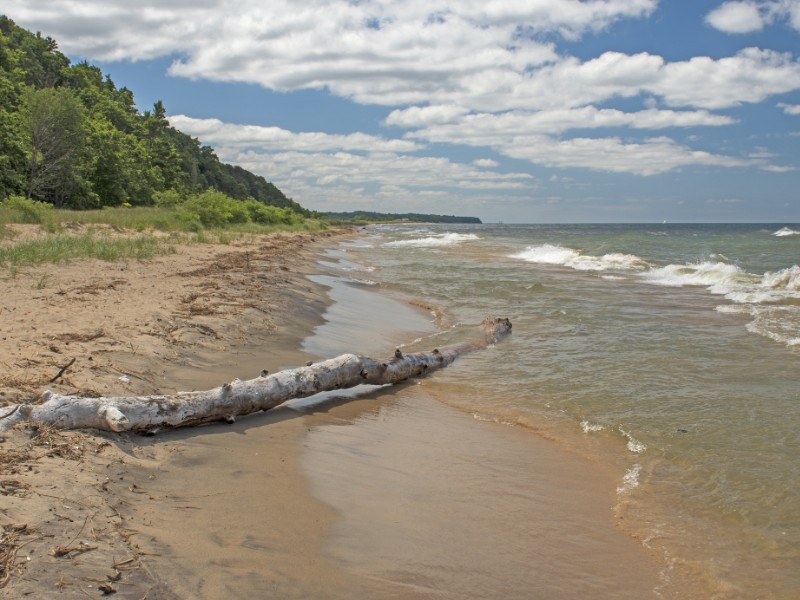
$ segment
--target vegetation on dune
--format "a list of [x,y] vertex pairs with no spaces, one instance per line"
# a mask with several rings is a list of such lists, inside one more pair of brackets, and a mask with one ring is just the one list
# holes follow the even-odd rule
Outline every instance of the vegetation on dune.
[[[144,258],[174,250],[174,243],[214,241],[226,243],[244,235],[282,230],[312,230],[326,228],[332,220],[350,223],[407,220],[434,222],[481,222],[470,218],[412,214],[386,215],[372,212],[321,214],[306,210],[265,179],[239,167],[221,163],[211,148],[171,127],[161,100],[150,109],[140,113],[131,90],[119,87],[97,67],[85,62],[72,64],[52,38],[20,28],[10,18],[0,15],[0,236],[0,267],[14,270],[19,266],[84,258]],[[38,224],[49,236],[15,240],[14,224]],[[179,233],[168,238],[156,231]],[[108,227],[124,231],[109,235]]]
[[[171,127],[161,100],[150,110],[139,112],[130,89],[117,87],[100,69],[86,62],[74,64],[58,50],[57,41],[18,27],[12,20],[0,15],[0,224],[0,267],[15,271],[17,267],[84,258],[111,260],[148,257],[173,252],[178,242],[229,242],[244,235],[282,230],[313,230],[327,227],[327,221],[297,204],[264,178],[239,167],[221,163],[211,148]],[[10,224],[35,224],[50,235],[15,239],[18,233]],[[172,236],[158,235],[158,231],[172,232]]]
[[[94,258],[104,260],[135,258],[141,259],[173,252],[177,243],[228,243],[247,235],[280,231],[320,230],[326,227],[327,223],[302,216],[290,209],[264,205],[252,199],[241,201],[211,190],[185,198],[172,199],[164,206],[142,207],[109,207],[97,210],[81,210],[56,209],[50,204],[15,195],[0,202],[0,241],[7,240],[0,248],[0,267],[11,269],[43,263],[55,263],[75,259]],[[11,224],[36,224],[51,235],[31,240],[15,241]],[[115,235],[92,228],[104,225]],[[172,232],[172,236],[157,235],[157,231]]]
[[273,220],[274,215],[256,209],[254,204],[286,210],[300,218],[313,216],[265,179],[239,167],[221,163],[211,148],[171,127],[162,101],[156,102],[151,110],[139,112],[130,89],[119,87],[97,67],[85,62],[74,64],[59,51],[55,40],[20,28],[10,19],[0,15],[0,124],[0,200],[16,195],[45,202],[59,208],[82,210],[124,206],[144,207],[157,205],[165,198],[179,199],[173,204],[194,202],[210,190],[247,204],[251,221]]

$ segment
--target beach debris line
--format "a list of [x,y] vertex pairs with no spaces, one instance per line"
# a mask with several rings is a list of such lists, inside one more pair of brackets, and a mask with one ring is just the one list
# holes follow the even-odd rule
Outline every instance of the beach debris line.
[[395,353],[393,357],[383,360],[351,354],[346,354],[302,367],[283,370],[271,375],[263,371],[259,377],[245,381],[237,379],[211,390],[162,395],[127,397],[90,397],[68,396],[46,391],[42,395],[44,403],[36,405],[26,403],[5,407],[0,414],[0,437],[14,425],[26,422],[61,429],[94,429],[117,432],[127,431],[154,434],[160,430],[199,425],[212,422],[232,422],[236,417],[268,410],[293,399],[306,397],[322,392],[351,388],[361,384],[376,385],[394,384],[423,376],[449,365],[461,355],[493,345],[511,333],[512,325],[508,319],[489,317],[481,323],[477,339],[435,349],[429,352]]

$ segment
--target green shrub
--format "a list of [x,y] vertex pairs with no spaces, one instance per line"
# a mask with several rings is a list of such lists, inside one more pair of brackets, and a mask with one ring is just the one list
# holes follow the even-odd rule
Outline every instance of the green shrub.
[[1,202],[0,206],[5,209],[16,213],[17,220],[22,223],[40,224],[44,221],[48,220],[48,216],[52,216],[53,205],[28,198],[20,196],[12,196]]
[[216,227],[222,227],[226,225],[238,223],[246,223],[251,220],[247,209],[242,201],[237,200],[218,191],[209,190],[201,194],[189,198],[184,205],[184,209],[198,215],[203,226],[211,228]]
[[174,208],[183,203],[185,199],[176,191],[172,189],[153,193],[153,199],[155,206],[163,208]]
[[276,224],[281,222],[282,216],[282,209],[274,206],[267,206],[255,200],[251,199],[244,202],[244,206],[248,212],[250,220],[254,223],[261,224]]
[[282,224],[289,225],[299,225],[304,221],[304,217],[288,208],[284,208],[263,204],[254,199],[249,199],[243,203],[249,214],[250,220],[254,223],[266,225],[278,225]]
[[199,215],[188,210],[185,210],[174,213],[173,225],[166,229],[178,229],[182,231],[198,233],[203,230],[203,224]]

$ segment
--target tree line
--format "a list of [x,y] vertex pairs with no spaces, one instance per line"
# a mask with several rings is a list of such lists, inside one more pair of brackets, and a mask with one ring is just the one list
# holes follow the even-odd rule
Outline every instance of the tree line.
[[54,39],[27,31],[0,14],[0,199],[20,196],[48,203],[60,208],[91,209],[109,206],[148,206],[166,198],[191,198],[212,190],[231,198],[284,208],[305,216],[311,215],[264,178],[239,167],[221,163],[212,148],[170,126],[163,103],[158,100],[150,110],[140,112],[135,103],[133,92],[125,87],[118,88],[107,74],[85,61],[74,64],[60,51]]
[[388,222],[405,221],[425,223],[481,224],[483,222],[477,217],[446,215],[411,213],[384,213],[368,211],[354,211],[352,212],[327,212],[323,213],[327,218],[361,222]]

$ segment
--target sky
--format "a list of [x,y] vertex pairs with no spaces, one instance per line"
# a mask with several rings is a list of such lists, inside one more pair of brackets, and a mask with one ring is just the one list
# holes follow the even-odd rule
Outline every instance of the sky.
[[1,10],[21,27],[53,37],[73,61],[87,60],[101,68],[118,86],[131,88],[141,112],[162,99],[172,126],[214,148],[220,159],[262,175],[306,208],[323,211],[410,212],[476,216],[487,222],[563,223],[582,222],[800,222],[800,0],[29,0],[4,0]]

